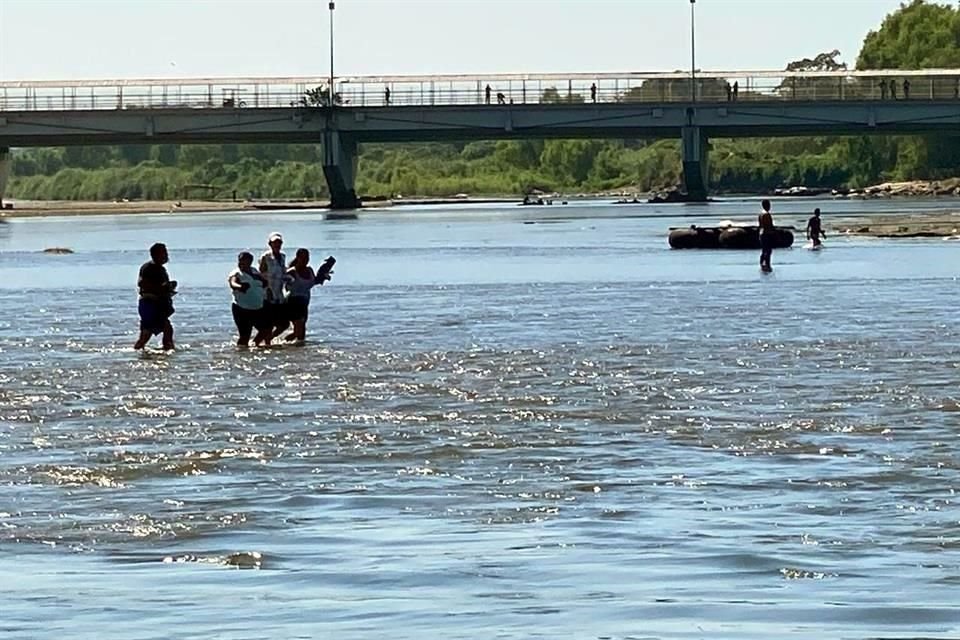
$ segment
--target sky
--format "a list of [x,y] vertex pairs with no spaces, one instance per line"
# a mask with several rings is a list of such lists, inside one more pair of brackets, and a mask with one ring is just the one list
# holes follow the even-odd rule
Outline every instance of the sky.
[[[656,71],[689,70],[691,5],[687,0],[337,0],[334,14],[336,75],[366,75]],[[329,73],[329,0],[0,0],[0,80],[59,80],[236,76],[324,76]],[[696,0],[695,10],[697,67],[707,71],[781,69],[790,61],[837,49],[852,67],[865,35],[900,5],[900,0]]]

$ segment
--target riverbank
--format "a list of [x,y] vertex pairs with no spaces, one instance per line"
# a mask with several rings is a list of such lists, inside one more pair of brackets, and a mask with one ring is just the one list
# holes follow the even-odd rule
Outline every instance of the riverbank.
[[825,225],[828,232],[847,235],[866,236],[881,238],[920,238],[924,237],[941,238],[960,238],[960,212],[951,212],[945,213],[931,213],[895,214],[855,216],[849,216],[831,221]]
[[942,180],[922,180],[887,182],[881,183],[858,189],[795,186],[775,189],[769,192],[770,195],[781,197],[825,197],[869,199],[874,198],[902,198],[906,197],[921,198],[953,196],[960,196],[960,178],[950,178]]
[[106,202],[93,202],[54,200],[19,200],[12,202],[14,208],[1,211],[3,218],[30,218],[47,216],[120,215],[148,213],[154,214],[161,213],[187,213],[270,210],[281,209],[324,209],[329,207],[330,202],[231,202],[204,200],[145,200]]
[[[115,215],[142,214],[161,214],[255,211],[309,210],[329,209],[330,201],[213,201],[207,200],[149,201],[75,201],[17,200],[8,202],[13,208],[0,210],[0,218],[22,218],[50,216]],[[397,206],[447,205],[456,204],[501,204],[520,203],[521,199],[514,197],[455,197],[439,198],[424,197],[420,198],[372,199],[362,201],[364,210]]]
[[[246,202],[183,200],[175,201],[86,202],[72,201],[16,201],[14,209],[4,210],[1,219],[64,216],[111,215],[216,213],[296,210],[326,210],[329,204],[324,201],[294,201]],[[880,214],[868,213],[824,216],[824,225],[827,233],[884,238],[960,237],[960,205],[956,211],[916,212],[907,214],[887,213]],[[372,209],[396,206],[477,204],[520,204],[516,198],[477,198],[456,197],[452,198],[406,198],[394,200],[366,200],[363,208]],[[806,218],[798,221],[802,227]]]

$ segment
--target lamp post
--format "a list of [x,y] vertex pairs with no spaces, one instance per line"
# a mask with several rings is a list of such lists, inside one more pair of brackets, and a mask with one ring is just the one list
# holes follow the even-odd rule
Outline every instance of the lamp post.
[[330,46],[330,66],[329,89],[329,104],[332,110],[334,103],[334,20],[334,16],[335,4],[334,0],[330,0],[328,4],[329,14]]
[[696,0],[690,0],[690,8],[691,14],[690,18],[691,32],[691,102],[695,104],[696,102],[696,73],[695,50],[695,6]]

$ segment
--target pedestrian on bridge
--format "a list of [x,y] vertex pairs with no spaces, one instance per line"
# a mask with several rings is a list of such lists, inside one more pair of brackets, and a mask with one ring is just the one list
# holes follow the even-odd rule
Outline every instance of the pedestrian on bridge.
[[879,86],[881,94],[881,100],[886,100],[887,96],[887,84],[885,80],[881,79],[879,82]]
[[733,85],[733,101],[737,101],[738,99],[739,87],[739,82],[735,81]]
[[385,89],[384,94],[385,105],[387,106],[391,105],[390,104],[391,91],[388,85]]
[[897,100],[897,95],[896,82],[894,79],[890,79],[889,84],[890,94],[891,100]]
[[491,102],[491,94],[492,90],[490,85],[488,83],[485,88],[485,103],[489,105]]
[[908,78],[903,80],[903,91],[904,99],[907,100],[909,99],[910,89],[911,84]]
[[591,101],[594,103],[598,102],[597,101],[597,87],[596,83],[593,83],[590,88],[591,96]]
[[497,104],[502,105],[506,104],[506,97],[504,93],[502,92],[498,92],[497,95]]

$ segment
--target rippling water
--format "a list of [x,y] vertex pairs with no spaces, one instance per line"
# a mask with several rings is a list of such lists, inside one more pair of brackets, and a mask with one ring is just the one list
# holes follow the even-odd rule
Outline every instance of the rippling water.
[[[751,214],[756,203],[729,202],[700,207],[475,207],[371,212],[356,221],[329,222],[307,213],[77,218],[15,221],[0,230],[0,608],[3,638],[283,638],[306,637],[586,638],[957,637],[960,633],[960,440],[960,333],[956,243],[832,238],[823,252],[776,251],[772,276],[760,275],[753,252],[674,252],[666,248],[666,227]],[[334,279],[314,299],[307,346],[237,352],[225,279],[238,249],[257,248],[273,229],[284,232],[290,254],[298,243],[339,258]],[[135,273],[151,241],[171,246],[170,274],[179,281],[176,353],[136,355]],[[779,221],[797,223],[813,202],[775,202]],[[820,202],[824,208],[941,206]],[[47,246],[72,246],[72,256],[42,255]]]

